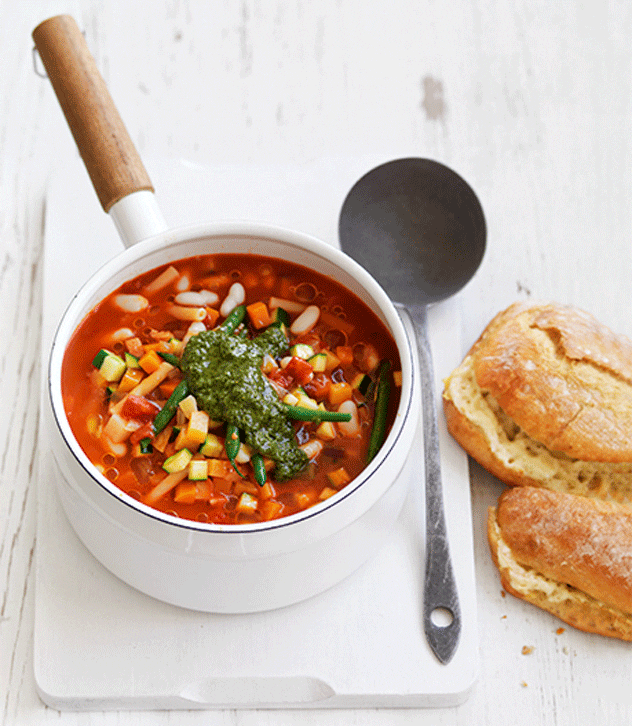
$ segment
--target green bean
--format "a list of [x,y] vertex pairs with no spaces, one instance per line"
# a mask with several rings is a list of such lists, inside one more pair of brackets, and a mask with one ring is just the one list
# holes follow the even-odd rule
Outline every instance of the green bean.
[[390,381],[388,376],[390,367],[390,361],[383,361],[380,366],[377,383],[376,400],[373,425],[370,438],[367,456],[367,462],[370,462],[374,457],[383,443],[385,435],[386,423],[390,393]]
[[347,422],[351,420],[351,414],[347,413],[321,410],[323,409],[314,409],[298,406],[293,406],[288,404],[284,404],[285,411],[289,418],[301,421],[328,421]]
[[263,456],[259,453],[255,453],[251,458],[251,462],[253,467],[255,480],[259,486],[263,487],[265,485],[267,477],[267,473],[265,467]]
[[180,368],[180,359],[175,355],[170,353],[158,351],[158,355],[165,360],[165,361],[178,368]]
[[162,409],[158,413],[155,418],[153,423],[154,433],[157,434],[165,428],[175,413],[179,404],[189,393],[188,385],[186,380],[182,380],[176,387]]
[[229,333],[233,333],[235,330],[241,323],[245,317],[246,313],[246,305],[240,305],[235,307],[219,327]]
[[245,476],[236,465],[235,459],[239,451],[241,443],[239,429],[235,426],[231,424],[227,424],[226,428],[225,449],[228,459],[237,473],[244,479]]

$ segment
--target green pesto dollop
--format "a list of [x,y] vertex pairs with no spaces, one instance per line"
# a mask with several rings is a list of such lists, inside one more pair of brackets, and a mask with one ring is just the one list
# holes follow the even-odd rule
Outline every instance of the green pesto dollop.
[[272,326],[252,340],[226,331],[219,327],[191,337],[182,355],[181,367],[191,392],[197,400],[199,406],[213,419],[237,426],[243,433],[245,442],[258,452],[274,460],[276,464],[273,474],[277,482],[290,479],[304,469],[309,458],[297,445],[294,428],[287,416],[276,392],[261,370],[263,357],[266,352],[275,357],[283,353],[287,346],[287,338],[281,328]]

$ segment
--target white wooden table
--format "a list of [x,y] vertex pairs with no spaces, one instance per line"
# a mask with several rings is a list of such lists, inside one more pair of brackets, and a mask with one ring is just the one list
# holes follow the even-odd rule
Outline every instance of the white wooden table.
[[626,682],[632,656],[629,647],[578,633],[528,606],[502,594],[484,536],[484,513],[503,487],[475,465],[471,468],[481,673],[471,697],[460,707],[434,710],[264,711],[60,713],[44,706],[36,694],[33,675],[34,555],[37,542],[36,516],[43,224],[47,178],[77,153],[48,82],[38,77],[33,69],[31,31],[38,22],[61,11],[75,15],[141,154],[189,159],[202,164],[297,164],[332,155],[427,156],[451,165],[473,185],[482,200],[488,223],[488,251],[477,277],[460,295],[464,342],[472,342],[492,315],[515,300],[550,299],[582,306],[616,330],[632,335],[629,307],[632,236],[632,193],[630,185],[632,106],[631,52],[632,16],[626,3],[460,0],[444,3],[422,0],[370,4],[363,0],[203,2],[31,0],[0,3],[0,396],[5,412],[0,424],[0,722],[8,726],[57,722],[65,724],[417,724],[625,724],[632,720],[632,691]]

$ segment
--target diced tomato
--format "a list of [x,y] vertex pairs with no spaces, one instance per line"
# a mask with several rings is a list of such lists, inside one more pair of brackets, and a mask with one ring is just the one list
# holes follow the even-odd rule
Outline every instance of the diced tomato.
[[268,374],[268,378],[273,381],[277,383],[282,387],[287,390],[290,388],[294,380],[292,375],[285,373],[287,372],[283,369],[278,368],[273,370]]
[[293,376],[299,385],[304,385],[313,379],[313,368],[311,364],[304,360],[295,356],[293,356],[284,370],[288,373]]
[[353,349],[349,346],[337,346],[335,350],[336,355],[342,364],[349,365],[353,363]]
[[325,373],[316,373],[312,379],[312,380],[305,384],[304,388],[307,395],[319,401],[325,399],[331,386],[331,380]]
[[151,421],[144,424],[138,429],[131,434],[130,439],[131,444],[134,445],[140,442],[144,438],[148,438],[153,439],[154,435],[153,425]]
[[121,415],[125,418],[141,421],[153,420],[159,409],[156,404],[141,396],[129,394],[126,398],[121,410]]

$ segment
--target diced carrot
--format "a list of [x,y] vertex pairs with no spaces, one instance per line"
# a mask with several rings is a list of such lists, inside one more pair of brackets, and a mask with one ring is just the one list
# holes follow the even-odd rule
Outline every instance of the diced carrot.
[[353,349],[349,346],[339,346],[335,348],[335,353],[339,360],[341,364],[348,365],[353,363]]
[[213,328],[216,324],[220,314],[218,310],[207,306],[205,309],[207,314],[205,320],[203,321],[208,330]]
[[252,324],[255,329],[260,329],[269,326],[272,322],[267,306],[264,302],[258,301],[247,306],[246,310]]
[[160,366],[162,362],[162,359],[155,350],[150,350],[139,359],[139,365],[146,373],[150,374],[157,370]]
[[239,495],[245,492],[253,496],[257,496],[259,493],[259,486],[248,480],[246,478],[245,480],[241,480],[236,483],[233,492],[235,495]]
[[179,378],[170,378],[164,381],[158,388],[161,394],[168,398],[173,392],[179,383],[181,382]]
[[261,514],[264,520],[268,521],[277,517],[280,515],[283,509],[283,504],[275,500],[270,499],[262,503],[261,508]]
[[118,390],[117,388],[118,393],[125,393],[131,391],[140,381],[143,378],[144,374],[143,370],[139,368],[127,368],[119,383]]
[[339,489],[346,485],[352,479],[344,467],[340,467],[340,468],[334,471],[328,473],[327,476],[332,486]]
[[196,491],[195,500],[209,500],[213,495],[213,487],[211,481],[207,479],[208,480],[195,482]]
[[209,461],[208,473],[210,477],[217,477],[223,479],[230,479],[239,478],[239,474],[234,469],[229,460],[212,458],[207,460]]
[[197,486],[195,482],[181,482],[175,487],[174,496],[174,500],[179,503],[190,504],[194,503],[197,497]]
[[349,400],[352,396],[353,390],[350,384],[346,382],[340,382],[336,383],[332,383],[328,392],[328,400],[331,405],[336,406],[346,400]]

